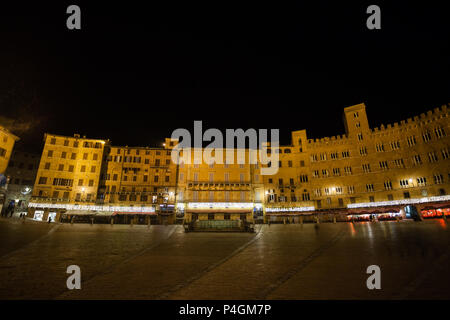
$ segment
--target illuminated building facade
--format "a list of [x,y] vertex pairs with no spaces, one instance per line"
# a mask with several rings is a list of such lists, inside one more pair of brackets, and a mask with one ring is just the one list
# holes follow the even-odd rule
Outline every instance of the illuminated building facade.
[[208,226],[208,221],[222,221],[224,226],[235,226],[240,222],[271,221],[298,222],[307,217],[330,217],[346,219],[348,214],[379,213],[405,210],[410,205],[420,210],[432,206],[436,207],[448,205],[450,200],[450,146],[448,108],[444,106],[404,121],[377,128],[370,128],[364,104],[344,108],[344,124],[347,132],[343,135],[310,140],[305,130],[293,131],[291,145],[268,149],[279,156],[279,169],[275,175],[261,175],[261,163],[249,164],[249,149],[233,151],[245,153],[246,163],[221,164],[195,163],[194,158],[189,164],[180,161],[178,165],[171,160],[171,150],[177,142],[166,139],[164,148],[115,147],[107,140],[96,140],[77,137],[64,137],[46,134],[45,144],[33,194],[34,203],[30,204],[31,210],[69,212],[95,211],[98,216],[126,215],[132,213],[133,219],[169,223],[177,221]]
[[5,201],[6,193],[8,186],[8,180],[5,174],[15,143],[20,139],[9,131],[9,130],[2,126],[0,126],[0,212],[2,212]]
[[46,134],[44,140],[44,147],[33,192],[32,200],[29,206],[29,216],[39,220],[48,221],[49,217],[53,220],[71,221],[75,218],[93,218],[111,221],[111,218],[129,223],[156,220],[160,223],[173,223],[175,214],[175,191],[176,167],[170,160],[170,146],[175,143],[167,139],[167,148],[112,147],[109,140],[91,139],[77,135],[70,137]]

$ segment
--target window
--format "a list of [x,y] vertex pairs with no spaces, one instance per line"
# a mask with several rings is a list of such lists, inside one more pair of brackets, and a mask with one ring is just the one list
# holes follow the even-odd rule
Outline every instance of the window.
[[349,194],[353,194],[354,192],[354,186],[347,186],[347,191]]
[[439,139],[446,136],[446,134],[443,128],[441,127],[437,127],[436,129],[435,127],[435,131],[434,129],[437,138]]
[[322,172],[322,176],[327,177],[328,177],[329,173],[327,169],[323,169]]
[[83,160],[87,160],[88,158],[88,153],[84,153],[83,156]]
[[74,141],[73,143],[73,147],[76,148],[79,146],[79,142],[78,141]]
[[159,177],[160,176],[156,175],[154,177],[154,182],[158,182]]
[[421,177],[417,178],[417,184],[420,186],[426,186],[426,177]]
[[393,141],[390,143],[391,149],[392,150],[396,150],[400,149],[400,142],[398,141]]
[[66,153],[64,150],[61,154],[61,158],[65,159],[66,157]]
[[76,153],[72,153],[71,155],[71,159],[74,160],[76,159],[76,155],[78,155]]
[[323,161],[327,160],[327,154],[325,153],[321,153],[320,156],[320,160]]
[[48,163],[45,163],[44,169],[49,170],[50,168],[50,163],[46,162]]
[[353,116],[354,114],[354,118],[358,118],[359,116],[358,112],[354,112]]
[[338,159],[338,152],[332,152],[334,153],[330,153],[330,155],[331,159],[335,160]]
[[390,169],[388,167],[388,162],[386,161],[380,161],[379,164],[381,170],[386,170]]
[[407,179],[403,179],[401,180],[400,181],[400,186],[403,188],[409,187],[409,181]]
[[434,177],[434,183],[437,184],[442,184],[444,182],[443,175],[441,174],[436,174],[432,177]]
[[169,182],[170,181],[170,177],[171,176],[167,175],[165,177],[165,182]]
[[357,136],[358,140],[361,141],[363,140],[363,136],[362,133],[358,133]]
[[385,180],[384,185],[385,190],[392,190],[392,182],[390,181],[386,181]]
[[352,174],[352,168],[349,166],[345,167],[344,166],[344,170],[345,174],[350,175]]
[[333,175],[336,176],[340,176],[340,169],[338,168],[333,168]]
[[318,176],[319,178],[319,170],[314,170],[313,173],[313,177],[317,178]]
[[410,197],[410,193],[408,192],[404,192],[404,197],[405,199],[409,199]]
[[63,171],[64,169],[64,164],[59,164],[58,167],[58,171]]
[[310,196],[308,192],[304,191],[302,194],[302,201],[310,201]]
[[364,173],[368,173],[371,172],[370,165],[371,164],[363,164],[362,166]]
[[80,172],[85,172],[86,171],[86,167],[84,164],[82,167],[81,165]]
[[304,174],[300,175],[300,182],[304,183],[307,182],[308,182],[308,176],[307,174]]
[[51,138],[50,143],[50,144],[55,145],[56,143],[56,138]]
[[449,150],[447,149],[442,149],[441,152],[443,159],[448,159],[449,157]]
[[71,179],[55,178],[53,181],[53,185],[56,186],[66,186],[71,187],[73,184],[73,180]]
[[306,161],[302,160],[300,162],[300,167],[304,167],[305,166],[305,162]]
[[53,150],[48,150],[47,157],[51,158],[52,156],[53,158]]
[[345,158],[349,158],[350,156],[349,151],[343,151],[342,153],[342,157]]
[[367,155],[367,147],[363,146],[365,147],[360,147],[360,155]]
[[422,162],[420,155],[416,154],[418,155],[414,155],[413,157],[413,161],[414,165],[420,165]]
[[47,177],[40,177],[38,183],[39,184],[47,184]]
[[415,145],[416,144],[416,140],[415,136],[410,136],[408,137],[407,138],[407,143],[409,147],[411,147]]
[[[143,178],[143,182],[147,182],[148,180],[148,175],[144,175]],[[181,174],[180,175],[181,177]]]
[[83,179],[79,179],[78,182],[78,186],[83,186]]
[[384,146],[382,143],[377,143],[376,146],[376,151],[379,152],[383,152],[385,151]]
[[91,169],[91,173],[95,173],[96,170],[96,166],[92,166]]
[[321,190],[322,189],[314,189],[314,195],[317,196],[321,196],[322,195]]
[[430,141],[431,139],[431,134],[428,132],[424,132],[422,135],[423,141],[426,143]]
[[288,160],[288,167],[292,167],[292,161],[290,160]]
[[438,160],[436,153],[433,151],[428,153],[429,162],[432,163],[437,162]]
[[395,165],[399,168],[403,168],[405,167],[403,159],[395,159],[394,161]]
[[372,184],[366,184],[366,191],[371,192],[375,191],[374,190],[374,185]]

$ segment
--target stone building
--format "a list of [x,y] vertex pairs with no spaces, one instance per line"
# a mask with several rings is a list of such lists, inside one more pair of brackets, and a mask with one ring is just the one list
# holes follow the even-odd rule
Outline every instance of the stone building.
[[8,188],[5,197],[5,203],[14,206],[14,210],[16,214],[22,213],[27,211],[29,201],[31,197],[33,188],[35,181],[40,159],[40,155],[21,151],[13,150],[6,173],[9,179]]
[[47,134],[30,207],[31,216],[37,210],[46,217],[51,211],[54,219],[86,214],[95,218],[116,216],[126,222],[155,223],[173,223],[182,221],[187,224],[214,225],[211,221],[220,221],[216,226],[234,226],[257,221],[288,222],[331,220],[345,220],[359,216],[376,215],[380,217],[419,216],[425,210],[440,210],[447,213],[450,206],[450,145],[448,108],[444,106],[407,120],[374,128],[370,127],[364,103],[343,109],[346,134],[318,139],[309,139],[306,130],[293,131],[291,144],[278,147],[267,145],[267,152],[279,154],[278,172],[272,175],[261,175],[261,169],[274,164],[249,163],[251,149],[234,149],[235,159],[241,150],[245,156],[245,163],[195,163],[193,151],[190,162],[181,161],[183,156],[180,152],[175,163],[170,155],[177,142],[167,139],[161,148],[111,146],[110,141],[52,135]]
[[3,207],[5,203],[6,192],[8,187],[8,179],[5,174],[6,168],[7,170],[8,165],[15,142],[19,140],[19,138],[13,134],[6,128],[0,125],[0,212],[3,212]]

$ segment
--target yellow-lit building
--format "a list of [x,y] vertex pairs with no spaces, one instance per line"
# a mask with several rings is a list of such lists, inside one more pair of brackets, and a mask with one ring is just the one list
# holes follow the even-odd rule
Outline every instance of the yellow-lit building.
[[[182,221],[190,228],[242,228],[256,222],[285,222],[294,223],[310,220],[345,220],[352,215],[397,212],[412,216],[423,209],[444,208],[450,204],[450,146],[448,108],[444,106],[407,120],[375,128],[370,128],[364,103],[343,109],[346,134],[318,139],[309,139],[306,130],[293,131],[291,145],[275,147],[268,145],[269,152],[279,154],[278,173],[271,175],[261,175],[261,162],[250,163],[250,149],[234,150],[235,162],[227,164],[225,160],[220,163],[195,163],[195,148],[191,154],[191,161],[181,160],[184,154],[178,154],[179,162],[172,161],[171,154],[177,142],[167,138],[162,148],[112,146],[109,141],[47,134],[29,212],[34,216],[37,209],[45,220],[51,212],[56,212],[55,219],[70,219],[71,213],[94,212],[96,217],[121,216],[127,223],[131,221],[139,223],[173,223]],[[236,160],[241,151],[246,159],[242,165]]]
[[174,142],[167,140],[168,148],[119,147],[111,146],[110,140],[90,139],[77,135],[70,137],[46,134],[44,140],[44,146],[33,191],[33,196],[29,206],[29,216],[37,220],[68,221],[75,219],[87,221],[94,219],[105,222],[124,222],[129,223],[145,221],[150,224],[152,218],[161,222],[173,223],[175,219],[175,189],[176,167],[170,160],[170,147]]
[[7,175],[4,174],[8,166],[15,142],[20,139],[9,131],[9,130],[2,126],[0,126],[0,212],[4,213],[4,208],[3,207],[5,203],[7,187],[7,181],[8,183]]
[[0,174],[4,174],[9,162],[11,155],[15,142],[19,140],[20,139],[9,131],[9,130],[2,126],[0,126]]
[[413,205],[419,209],[431,205],[436,207],[448,205],[450,189],[450,147],[448,110],[446,105],[416,117],[377,128],[370,128],[364,103],[344,109],[344,122],[346,131],[344,135],[315,139],[307,139],[305,131],[292,132],[292,145],[279,147],[281,167],[275,176],[265,176],[264,184],[266,189],[265,210],[267,217],[273,220],[279,218],[292,220],[309,213],[326,215],[330,214],[344,216],[350,213],[378,213],[398,211],[409,205]]
[[[239,149],[228,151],[224,149],[217,149],[213,152],[223,155],[217,157],[223,159],[217,163],[209,163],[205,161],[195,164],[195,156],[197,149],[192,149],[190,162],[185,164],[182,158],[182,153],[180,156],[177,193],[177,207],[180,213],[184,213],[184,221],[193,228],[210,227],[221,229],[228,227],[244,228],[246,223],[253,223],[255,219],[262,218],[262,204],[264,196],[263,180],[260,171],[259,163],[252,164],[250,160],[250,151],[246,149]],[[227,151],[231,154],[234,160],[227,162]],[[222,221],[213,225],[210,221]],[[202,154],[205,150],[199,150]]]

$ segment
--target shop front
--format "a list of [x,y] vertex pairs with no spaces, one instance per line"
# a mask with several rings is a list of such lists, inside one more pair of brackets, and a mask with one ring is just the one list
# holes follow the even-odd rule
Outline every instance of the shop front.
[[270,224],[272,223],[291,224],[295,224],[307,222],[314,222],[314,213],[315,207],[311,206],[307,207],[266,207],[265,212],[266,222]]
[[184,223],[186,230],[191,231],[249,231],[253,230],[254,218],[254,208],[253,203],[188,203],[185,213]]

